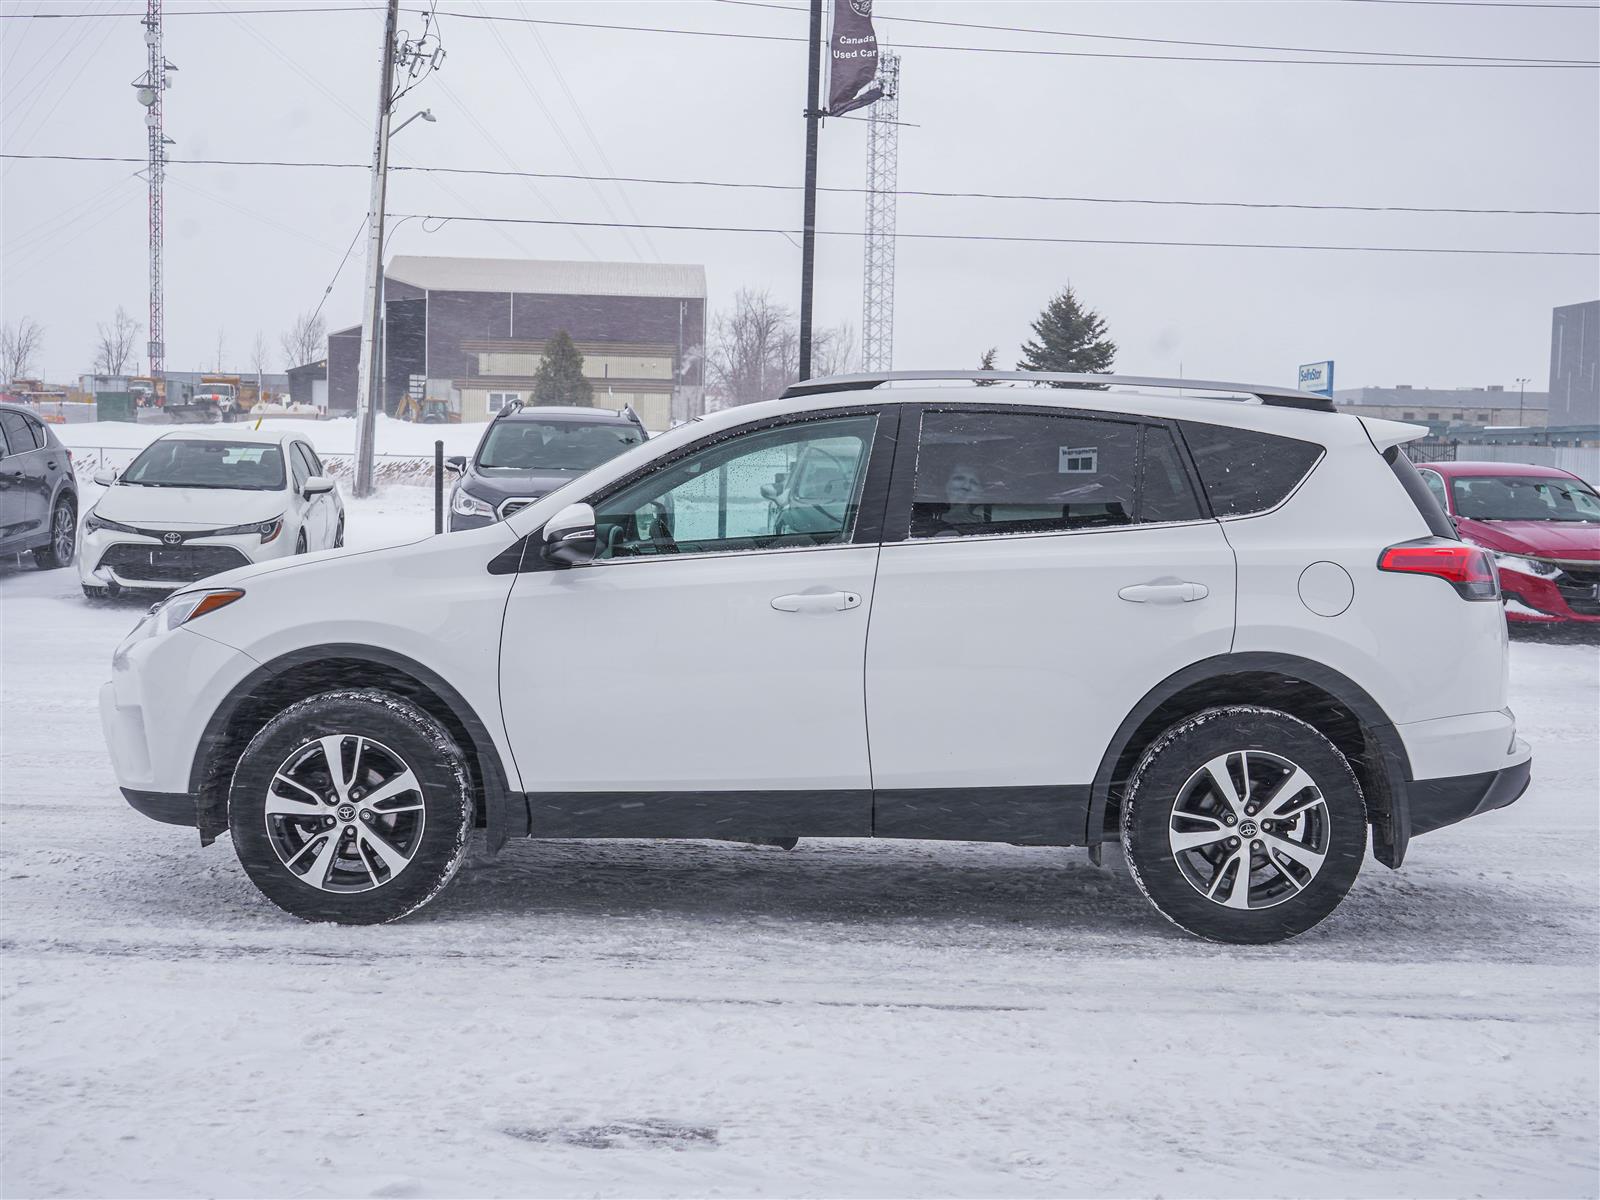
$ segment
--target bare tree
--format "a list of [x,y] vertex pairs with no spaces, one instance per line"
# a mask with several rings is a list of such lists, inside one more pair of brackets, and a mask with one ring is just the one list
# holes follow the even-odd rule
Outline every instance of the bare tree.
[[18,319],[15,326],[0,327],[0,378],[9,384],[19,379],[29,377],[34,365],[33,360],[41,349],[43,329],[31,318],[23,317]]
[[270,372],[271,364],[271,352],[269,344],[264,334],[258,330],[254,338],[250,352],[250,361],[253,368],[258,377]]
[[[769,292],[741,289],[736,295],[732,310],[715,315],[706,366],[708,392],[721,408],[772,398],[798,379],[799,361],[798,323],[792,310],[772,299]],[[858,363],[856,332],[847,322],[813,332],[812,353],[817,375],[849,373]]]
[[736,294],[732,310],[715,315],[706,362],[708,392],[722,408],[773,397],[791,382],[791,367],[794,314],[786,307],[774,301],[768,292],[742,289]]
[[814,331],[812,342],[812,358],[815,376],[830,376],[850,373],[858,369],[860,363],[855,328],[846,320],[836,326]]
[[110,375],[123,375],[127,370],[130,360],[135,358],[136,338],[142,326],[136,321],[119,305],[111,325],[97,324],[98,339],[94,365],[95,372]]
[[297,318],[292,327],[281,335],[280,342],[287,368],[292,368],[322,360],[326,355],[326,324],[320,314],[306,313]]

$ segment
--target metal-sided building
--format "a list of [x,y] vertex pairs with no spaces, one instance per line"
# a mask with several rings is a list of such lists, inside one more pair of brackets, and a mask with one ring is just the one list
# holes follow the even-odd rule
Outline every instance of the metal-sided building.
[[[384,410],[394,413],[409,390],[446,402],[465,421],[483,421],[513,399],[532,403],[535,371],[550,339],[565,330],[584,357],[584,374],[594,387],[594,405],[615,410],[630,404],[652,431],[703,411],[703,365],[706,317],[704,268],[696,265],[545,261],[396,255],[387,266],[384,288]],[[335,333],[329,345],[329,404],[339,409],[355,392],[356,355],[345,352],[360,330]]]

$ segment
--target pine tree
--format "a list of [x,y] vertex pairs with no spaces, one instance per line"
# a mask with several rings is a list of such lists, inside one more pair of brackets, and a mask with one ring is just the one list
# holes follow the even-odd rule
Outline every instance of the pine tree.
[[[979,366],[979,371],[992,371],[996,370],[997,347],[991,347],[982,354]],[[994,386],[994,381],[986,380],[979,380],[977,386],[981,387]]]
[[593,407],[593,388],[582,372],[583,358],[567,332],[561,329],[549,343],[535,372],[533,397],[535,405],[559,405]]
[[[1117,345],[1106,337],[1106,324],[1099,314],[1081,305],[1069,285],[1048,304],[1032,327],[1037,339],[1023,345],[1023,359],[1018,364],[1018,370],[1071,373],[1105,373],[1111,371]],[[1054,386],[1096,386],[1059,384]]]

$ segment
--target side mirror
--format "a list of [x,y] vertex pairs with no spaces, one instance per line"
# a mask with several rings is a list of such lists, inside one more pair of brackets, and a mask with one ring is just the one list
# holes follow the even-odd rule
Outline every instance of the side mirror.
[[314,475],[307,479],[302,488],[302,496],[308,499],[314,496],[334,492],[335,484],[333,479],[324,475]]
[[444,461],[447,469],[456,473],[460,473],[466,470],[467,461],[465,456],[456,455],[447,457]]
[[542,533],[544,558],[551,563],[568,567],[587,564],[593,561],[596,551],[595,512],[588,503],[574,503],[563,509],[547,522]]
[[116,477],[116,473],[109,469],[103,468],[94,473],[92,477],[94,484],[104,487],[109,487],[114,484]]

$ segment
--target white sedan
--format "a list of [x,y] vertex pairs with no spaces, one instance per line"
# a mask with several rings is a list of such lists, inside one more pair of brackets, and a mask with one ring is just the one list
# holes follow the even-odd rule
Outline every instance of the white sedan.
[[343,545],[345,516],[339,492],[309,442],[299,435],[259,431],[182,429],[166,433],[147,446],[121,475],[101,471],[94,480],[107,489],[83,520],[79,567],[84,593],[91,598],[102,598],[126,590],[170,590],[235,567]]

